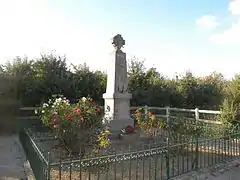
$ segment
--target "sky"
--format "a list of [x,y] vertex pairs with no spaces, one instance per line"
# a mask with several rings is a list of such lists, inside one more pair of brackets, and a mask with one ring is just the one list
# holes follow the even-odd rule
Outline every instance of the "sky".
[[170,77],[189,71],[198,76],[207,75],[214,71],[222,73],[226,78],[230,78],[240,71],[238,64],[240,59],[240,0],[148,0],[120,0],[14,0],[0,0],[0,64],[10,60],[17,56],[33,58],[39,57],[41,53],[48,53],[54,50],[59,55],[66,55],[68,63],[81,64],[85,62],[89,65],[91,69],[107,70],[109,62],[113,57],[112,37],[117,34],[121,34],[125,40],[126,44],[123,50],[127,55],[128,59],[134,56],[141,60],[145,60],[145,64],[147,68],[154,67],[162,74]]

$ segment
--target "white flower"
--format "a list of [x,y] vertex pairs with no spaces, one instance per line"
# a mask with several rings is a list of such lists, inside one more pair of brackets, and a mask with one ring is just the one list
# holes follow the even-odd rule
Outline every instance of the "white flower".
[[86,97],[82,97],[82,101],[84,102],[88,99]]
[[56,99],[57,102],[61,102],[62,100],[62,98],[60,98]]
[[49,106],[47,103],[44,103],[43,106],[43,108],[45,108]]
[[38,112],[36,108],[35,110],[35,114],[38,114]]
[[45,113],[44,109],[43,111],[42,109],[42,113]]
[[71,105],[69,103],[69,100],[63,100],[63,103],[67,105]]

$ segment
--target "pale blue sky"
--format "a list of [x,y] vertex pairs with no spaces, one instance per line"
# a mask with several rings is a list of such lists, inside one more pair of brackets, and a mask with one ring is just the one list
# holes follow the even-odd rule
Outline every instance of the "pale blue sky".
[[0,32],[0,63],[9,60],[16,56],[21,56],[38,57],[41,52],[46,52],[50,50],[55,50],[59,54],[66,54],[70,62],[76,64],[86,62],[91,68],[105,70],[111,58],[111,53],[113,50],[111,43],[111,39],[115,34],[120,33],[126,41],[125,51],[129,57],[134,56],[145,60],[147,67],[155,66],[163,75],[172,77],[176,72],[181,73],[189,70],[198,75],[206,75],[213,71],[217,71],[223,73],[227,78],[231,77],[236,73],[240,72],[238,65],[240,57],[240,0],[229,1],[225,0],[125,0],[118,1],[114,0],[6,0],[0,0],[0,21],[1,25]]

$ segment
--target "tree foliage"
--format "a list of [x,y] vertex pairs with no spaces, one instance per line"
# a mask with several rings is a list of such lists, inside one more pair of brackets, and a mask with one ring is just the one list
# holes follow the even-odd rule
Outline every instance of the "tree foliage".
[[[204,77],[195,77],[190,71],[173,79],[168,78],[164,76],[153,67],[148,69],[144,66],[144,61],[140,61],[136,58],[132,58],[128,62],[129,91],[134,95],[131,101],[131,105],[136,106],[144,105],[155,106],[167,106],[183,108],[194,108],[196,107],[204,109],[219,109],[223,101],[226,97],[238,107],[240,100],[240,76],[236,76],[232,81],[226,81],[221,74],[216,72]],[[40,58],[36,59],[21,58],[17,57],[12,61],[2,65],[0,69],[0,78],[7,76],[15,77],[17,90],[17,98],[21,100],[23,106],[37,106],[49,98],[54,94],[62,94],[73,102],[79,98],[85,96],[92,96],[98,103],[103,104],[102,94],[105,92],[107,76],[106,73],[99,71],[92,71],[86,64],[74,65],[67,65],[67,61],[66,57],[58,56],[54,54],[42,54]]]

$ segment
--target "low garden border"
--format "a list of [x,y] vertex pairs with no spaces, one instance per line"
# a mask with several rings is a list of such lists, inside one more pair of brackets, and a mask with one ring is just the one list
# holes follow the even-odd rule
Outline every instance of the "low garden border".
[[104,155],[92,155],[83,159],[81,156],[77,157],[70,156],[67,160],[61,157],[57,162],[52,160],[51,157],[52,151],[47,152],[37,145],[36,141],[26,128],[19,132],[19,137],[31,166],[36,180],[53,180],[76,179],[106,180],[119,179],[123,180],[128,179],[169,179],[192,171],[196,171],[238,158],[240,153],[240,133],[230,135],[226,136],[208,139],[201,139],[197,137],[188,142],[183,142],[173,145],[167,145],[159,147],[152,147],[150,144],[148,148],[131,149],[131,147],[127,150]]

